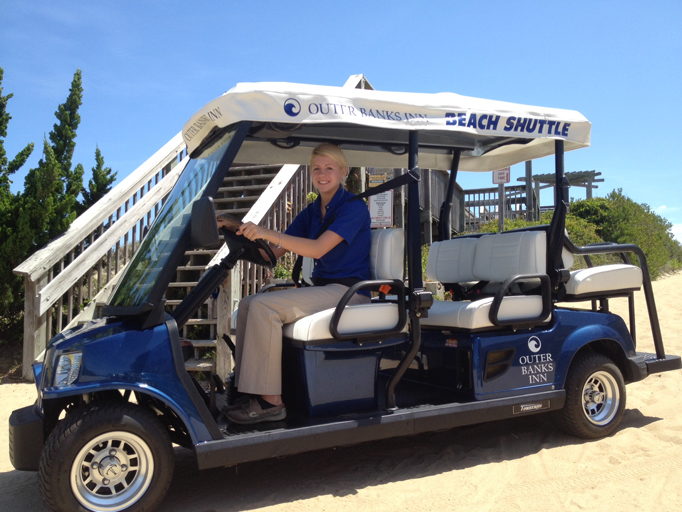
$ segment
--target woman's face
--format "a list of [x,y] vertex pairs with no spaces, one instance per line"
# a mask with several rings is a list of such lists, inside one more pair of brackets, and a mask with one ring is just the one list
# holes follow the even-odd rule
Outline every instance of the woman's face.
[[335,193],[345,177],[345,168],[342,167],[331,158],[323,155],[318,155],[312,158],[310,170],[313,185],[322,196]]

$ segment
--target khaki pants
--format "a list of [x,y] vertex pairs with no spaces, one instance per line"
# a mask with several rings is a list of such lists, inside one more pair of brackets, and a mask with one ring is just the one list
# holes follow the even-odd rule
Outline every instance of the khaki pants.
[[[282,383],[282,333],[283,325],[322,310],[335,307],[349,287],[339,284],[288,289],[247,296],[239,304],[236,334],[235,377],[239,392],[262,395],[281,395]],[[351,300],[351,304],[365,303],[370,300],[365,296],[356,294]]]

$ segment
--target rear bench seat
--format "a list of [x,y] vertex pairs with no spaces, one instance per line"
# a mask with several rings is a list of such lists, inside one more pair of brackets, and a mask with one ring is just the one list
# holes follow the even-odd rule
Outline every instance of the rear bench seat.
[[[486,235],[476,238],[459,238],[433,243],[430,249],[426,272],[429,278],[445,283],[463,283],[483,281],[496,284],[496,295],[477,300],[447,301],[435,300],[426,317],[421,320],[421,325],[427,327],[444,327],[470,330],[487,329],[505,325],[527,326],[549,321],[551,310],[551,297],[550,282],[546,270],[546,233],[542,231],[523,231]],[[515,285],[526,285],[533,284],[542,291],[524,295],[509,295]]]
[[[561,300],[579,300],[628,294],[641,288],[643,280],[643,276],[641,268],[635,265],[627,264],[609,264],[570,271],[570,277],[564,285],[564,295]],[[566,269],[570,269],[574,262],[574,255],[565,249],[561,255]]]

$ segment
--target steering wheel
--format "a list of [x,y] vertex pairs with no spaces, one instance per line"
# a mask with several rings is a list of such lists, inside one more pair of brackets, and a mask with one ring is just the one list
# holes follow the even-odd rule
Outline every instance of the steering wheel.
[[[220,228],[220,231],[223,235],[226,243],[231,252],[241,252],[240,258],[256,264],[265,266],[271,268],[275,266],[277,259],[270,247],[268,243],[261,239],[252,241],[241,235],[237,235],[236,232],[241,224],[237,218],[228,214],[223,214],[220,216],[228,225]],[[267,258],[264,257],[261,250],[266,254]]]

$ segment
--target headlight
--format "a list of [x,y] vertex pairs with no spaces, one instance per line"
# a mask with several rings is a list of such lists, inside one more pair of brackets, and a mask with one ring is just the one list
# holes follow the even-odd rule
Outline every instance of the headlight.
[[77,378],[80,372],[82,356],[82,352],[72,352],[70,353],[59,355],[54,381],[54,386],[61,387],[70,386]]

